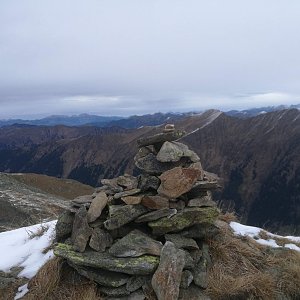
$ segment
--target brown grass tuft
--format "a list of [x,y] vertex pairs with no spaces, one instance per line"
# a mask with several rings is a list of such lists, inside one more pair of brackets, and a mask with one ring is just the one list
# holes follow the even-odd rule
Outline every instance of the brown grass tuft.
[[223,229],[222,235],[217,239],[209,241],[213,264],[213,266],[209,271],[209,283],[207,292],[210,297],[215,300],[238,299],[283,299],[283,295],[289,299],[297,299],[300,295],[300,254],[294,251],[285,249],[270,249],[257,243],[252,239],[248,237],[237,237],[228,229]]
[[101,300],[101,298],[94,283],[80,276],[60,258],[54,258],[47,263],[41,268],[36,276],[29,282],[29,293],[24,298],[24,300],[68,300]]
[[233,221],[237,221],[238,219],[235,213],[233,212],[227,212],[229,211],[225,212],[224,214],[220,214],[219,217],[219,219],[228,223],[232,222]]

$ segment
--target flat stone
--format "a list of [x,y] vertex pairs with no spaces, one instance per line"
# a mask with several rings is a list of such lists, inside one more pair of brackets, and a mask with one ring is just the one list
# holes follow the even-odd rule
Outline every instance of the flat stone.
[[142,190],[136,188],[134,189],[128,190],[118,193],[117,192],[114,196],[114,199],[119,199],[123,197],[134,195],[140,193],[141,191]]
[[104,209],[108,202],[108,199],[105,193],[103,192],[99,192],[93,200],[87,213],[87,219],[89,223],[95,221],[101,214],[103,209]]
[[192,271],[186,270],[185,269],[182,273],[180,285],[181,288],[187,289],[189,287],[193,280],[193,276],[191,272]]
[[113,238],[112,237],[109,233],[104,230],[99,228],[94,228],[93,231],[89,244],[91,248],[95,250],[100,252],[104,252],[106,248],[107,248],[111,246],[113,242]]
[[142,204],[143,205],[151,209],[158,209],[169,208],[169,201],[167,198],[157,195],[155,196],[145,196],[143,197],[141,202]]
[[72,245],[60,244],[60,243],[55,246],[54,251],[54,255],[67,259],[72,263],[79,266],[84,266],[103,269],[111,271],[116,272],[124,273],[134,275],[148,275],[153,274],[157,267],[159,263],[159,258],[156,256],[145,255],[140,257],[130,258],[117,258],[113,256],[106,252],[97,252],[88,250],[82,253],[74,251]]
[[158,153],[156,157],[157,160],[161,162],[175,162],[180,160],[184,153],[176,144],[174,144],[171,142],[165,141],[167,142],[164,142]]
[[71,236],[73,225],[75,214],[69,211],[64,211],[63,213],[59,215],[58,220],[56,224],[56,241],[59,242],[63,241],[70,236]]
[[181,288],[180,291],[178,300],[210,300],[211,298],[204,294],[203,290],[193,284],[191,284],[188,289]]
[[152,278],[152,285],[155,292],[157,296],[158,300],[173,300],[178,299],[182,272],[185,264],[185,255],[183,250],[177,249],[173,243],[167,241],[162,249],[159,265]]
[[72,234],[71,239],[75,250],[80,252],[84,252],[89,238],[93,232],[92,228],[89,227],[87,219],[87,212],[85,208],[86,207],[81,207],[75,215],[74,221],[73,223]]
[[136,189],[138,185],[138,179],[136,177],[126,174],[125,175],[117,177],[116,179],[116,183],[120,186],[122,186],[125,190],[129,190]]
[[150,190],[157,190],[160,184],[160,180],[159,178],[155,176],[151,176],[146,174],[142,174],[139,176],[139,180],[138,187],[143,192]]
[[72,200],[72,203],[81,205],[82,204],[91,203],[93,199],[93,196],[91,195],[86,195],[82,196],[79,196]]
[[147,235],[138,230],[133,230],[128,234],[124,237],[113,244],[109,250],[110,254],[116,257],[136,257],[141,256],[147,254],[158,256],[160,255],[162,246],[161,242],[159,242],[151,238]]
[[213,224],[219,214],[219,210],[214,207],[195,207],[191,208],[186,208],[170,218],[165,217],[155,221],[149,222],[148,224],[153,230],[153,234],[157,235],[164,234],[170,232],[177,232],[187,227],[189,227],[195,224],[201,224],[208,223]]
[[143,197],[144,196],[128,196],[126,197],[122,197],[121,200],[125,202],[127,205],[131,205],[140,204]]
[[[126,286],[116,287],[118,288],[113,288],[101,286],[100,285],[99,289],[102,293],[108,296],[117,297],[122,296],[126,296],[130,295],[130,293],[126,288]],[[109,297],[108,299],[110,299]]]
[[172,169],[165,172],[160,176],[161,184],[157,191],[159,194],[168,198],[177,198],[191,189],[201,174],[201,171],[197,169],[177,167]]
[[94,281],[103,286],[114,287],[118,287],[123,286],[131,279],[130,275],[122,273],[107,271],[109,270],[104,270],[100,269],[85,267],[79,267],[73,264],[71,264],[72,267],[77,270],[78,273],[83,276],[90,279],[90,280]]
[[162,133],[147,137],[143,138],[140,138],[137,142],[138,146],[140,147],[162,143],[166,141],[173,141],[178,139],[184,136],[185,134],[185,132],[180,130],[176,130],[171,132],[166,133]]
[[211,238],[215,236],[220,233],[220,229],[214,224],[209,223],[205,223],[203,224],[198,224],[191,226],[193,227],[188,228],[181,232],[181,235],[185,237],[200,239]]
[[177,210],[175,209],[164,208],[146,214],[139,217],[135,220],[136,223],[140,223],[154,221],[164,217],[170,217],[177,213]]
[[[146,296],[144,294],[142,290],[141,289],[136,291],[135,291],[126,296],[119,296],[106,298],[102,298],[100,299],[107,300],[146,300]],[[147,297],[147,300],[151,300],[152,299],[148,299]]]
[[171,242],[174,243],[177,248],[180,248],[190,250],[194,250],[199,249],[199,247],[196,242],[196,241],[191,238],[184,237],[180,234],[166,234],[165,237],[166,240]]
[[189,200],[188,205],[186,206],[191,207],[212,207],[216,206],[216,202],[214,202],[211,198],[211,196],[202,196],[204,197],[196,198]]
[[106,189],[110,190],[115,193],[118,193],[123,191],[123,187],[119,186],[117,183],[117,178],[112,178],[114,179],[102,179],[101,182],[106,188]]
[[126,289],[131,292],[133,292],[141,288],[149,278],[146,276],[132,276],[128,281],[126,284]]
[[153,153],[155,156],[157,153],[153,146],[149,145],[151,146],[142,147],[138,149],[138,151],[134,157],[134,160],[135,162],[139,159],[146,156],[151,153]]
[[107,220],[104,223],[104,227],[109,230],[117,229],[118,228],[134,220],[138,217],[148,212],[148,208],[147,208],[142,205],[126,205],[120,208],[119,208],[117,212]]

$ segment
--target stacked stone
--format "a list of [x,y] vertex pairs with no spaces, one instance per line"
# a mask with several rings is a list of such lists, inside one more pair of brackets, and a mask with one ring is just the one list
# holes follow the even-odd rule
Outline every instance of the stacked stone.
[[176,140],[184,136],[184,132],[177,130],[171,125],[167,125],[163,133],[138,140],[139,150],[135,158],[135,164],[143,173],[137,177],[126,175],[111,179],[102,179],[102,185],[93,195],[79,197],[73,200],[69,211],[61,215],[57,224],[57,243],[54,253],[66,259],[70,265],[82,275],[96,282],[105,299],[150,299],[169,300],[182,299],[210,299],[204,294],[207,283],[207,270],[211,263],[208,246],[205,242],[205,238],[211,238],[219,232],[216,222],[219,212],[212,198],[211,190],[219,186],[215,175],[203,171],[199,157],[185,145]]

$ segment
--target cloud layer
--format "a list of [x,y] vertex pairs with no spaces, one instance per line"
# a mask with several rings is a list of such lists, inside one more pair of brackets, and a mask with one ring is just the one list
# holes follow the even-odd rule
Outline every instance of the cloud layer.
[[199,110],[211,107],[226,108],[241,108],[251,106],[299,102],[300,88],[300,42],[298,38],[300,26],[299,14],[300,1],[267,0],[263,1],[214,0],[210,1],[192,0],[155,0],[151,1],[129,0],[72,0],[47,0],[40,2],[29,0],[2,0],[0,4],[0,118],[19,115],[91,112],[102,114],[121,115],[159,111],[178,111]]

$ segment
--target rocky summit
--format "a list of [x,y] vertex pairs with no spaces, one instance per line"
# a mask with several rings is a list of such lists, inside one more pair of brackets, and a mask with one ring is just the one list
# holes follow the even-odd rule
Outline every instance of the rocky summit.
[[95,282],[106,299],[152,299],[165,300],[188,299],[210,299],[205,293],[207,285],[207,269],[210,261],[209,248],[205,241],[206,233],[211,238],[218,234],[216,223],[219,211],[212,197],[211,190],[219,187],[217,177],[203,170],[198,155],[179,141],[186,134],[182,131],[177,130],[169,123],[163,132],[152,136],[144,137],[138,141],[139,150],[134,160],[137,167],[141,170],[141,174],[136,177],[126,174],[116,178],[102,180],[102,185],[90,196],[84,196],[73,200],[68,210],[60,216],[56,226],[56,235],[57,243],[54,250],[55,255],[63,258],[80,274]]

